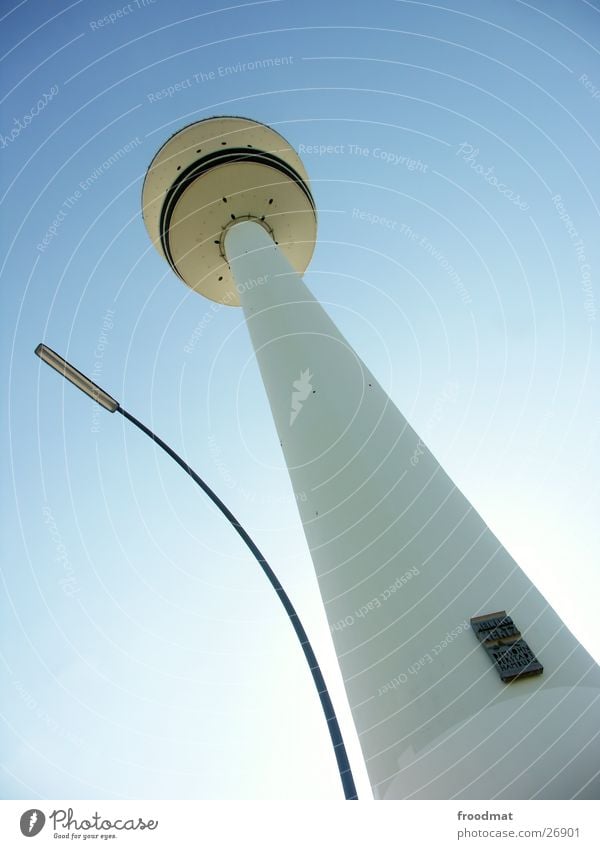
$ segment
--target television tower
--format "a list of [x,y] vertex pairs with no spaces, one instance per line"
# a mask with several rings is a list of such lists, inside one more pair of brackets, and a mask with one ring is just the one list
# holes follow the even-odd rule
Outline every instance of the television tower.
[[143,218],[155,247],[185,284],[215,302],[242,307],[293,486],[305,499],[297,502],[374,794],[381,799],[600,799],[600,670],[432,455],[302,281],[316,241],[317,217],[306,170],[291,145],[269,126],[240,117],[216,117],[190,124],[162,145],[149,167],[143,190]]

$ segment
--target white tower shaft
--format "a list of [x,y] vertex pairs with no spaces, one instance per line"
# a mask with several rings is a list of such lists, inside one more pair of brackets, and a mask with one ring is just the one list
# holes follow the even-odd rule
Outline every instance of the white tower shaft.
[[[248,220],[227,228],[223,243],[239,295],[290,475],[316,572],[357,730],[375,795],[385,798],[600,798],[600,670],[431,455],[260,224]],[[504,683],[471,627],[470,617],[506,610],[545,669],[543,674]]]

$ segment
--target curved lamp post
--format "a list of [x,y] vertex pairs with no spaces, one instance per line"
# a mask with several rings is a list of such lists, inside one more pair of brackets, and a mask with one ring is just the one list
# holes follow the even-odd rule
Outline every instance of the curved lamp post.
[[192,479],[205,493],[227,519],[248,547],[275,591],[285,610],[298,638],[315,684],[326,720],[346,800],[358,800],[357,793],[343,738],[331,699],[317,659],[297,612],[279,580],[264,556],[243,527],[229,509],[206,483],[176,452],[100,387],[49,347],[41,343],[35,348],[35,354],[95,401],[111,413],[118,412],[133,424],[167,453]]

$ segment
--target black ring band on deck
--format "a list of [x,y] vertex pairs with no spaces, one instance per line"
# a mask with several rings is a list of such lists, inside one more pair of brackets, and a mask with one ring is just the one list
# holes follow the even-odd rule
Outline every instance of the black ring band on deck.
[[171,219],[177,203],[186,189],[197,179],[215,167],[236,162],[246,162],[265,165],[269,166],[291,180],[303,191],[313,210],[315,210],[315,203],[309,188],[295,170],[273,154],[266,152],[254,150],[250,151],[246,148],[231,148],[227,150],[214,152],[198,159],[180,173],[171,186],[167,193],[162,206],[159,225],[161,244],[166,258],[174,272],[182,279],[174,262],[170,248],[169,237]]

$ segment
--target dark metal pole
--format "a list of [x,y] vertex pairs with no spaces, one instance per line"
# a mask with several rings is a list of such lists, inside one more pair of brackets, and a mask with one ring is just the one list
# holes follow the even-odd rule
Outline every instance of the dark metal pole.
[[298,638],[311,672],[319,697],[327,723],[346,800],[358,800],[357,793],[345,746],[333,705],[318,662],[301,621],[293,605],[274,572],[261,552],[240,523],[222,501],[197,473],[168,445],[135,417],[119,405],[115,411],[120,413],[164,450],[200,487],[228,520],[253,554],[267,578],[276,592],[288,616]]

